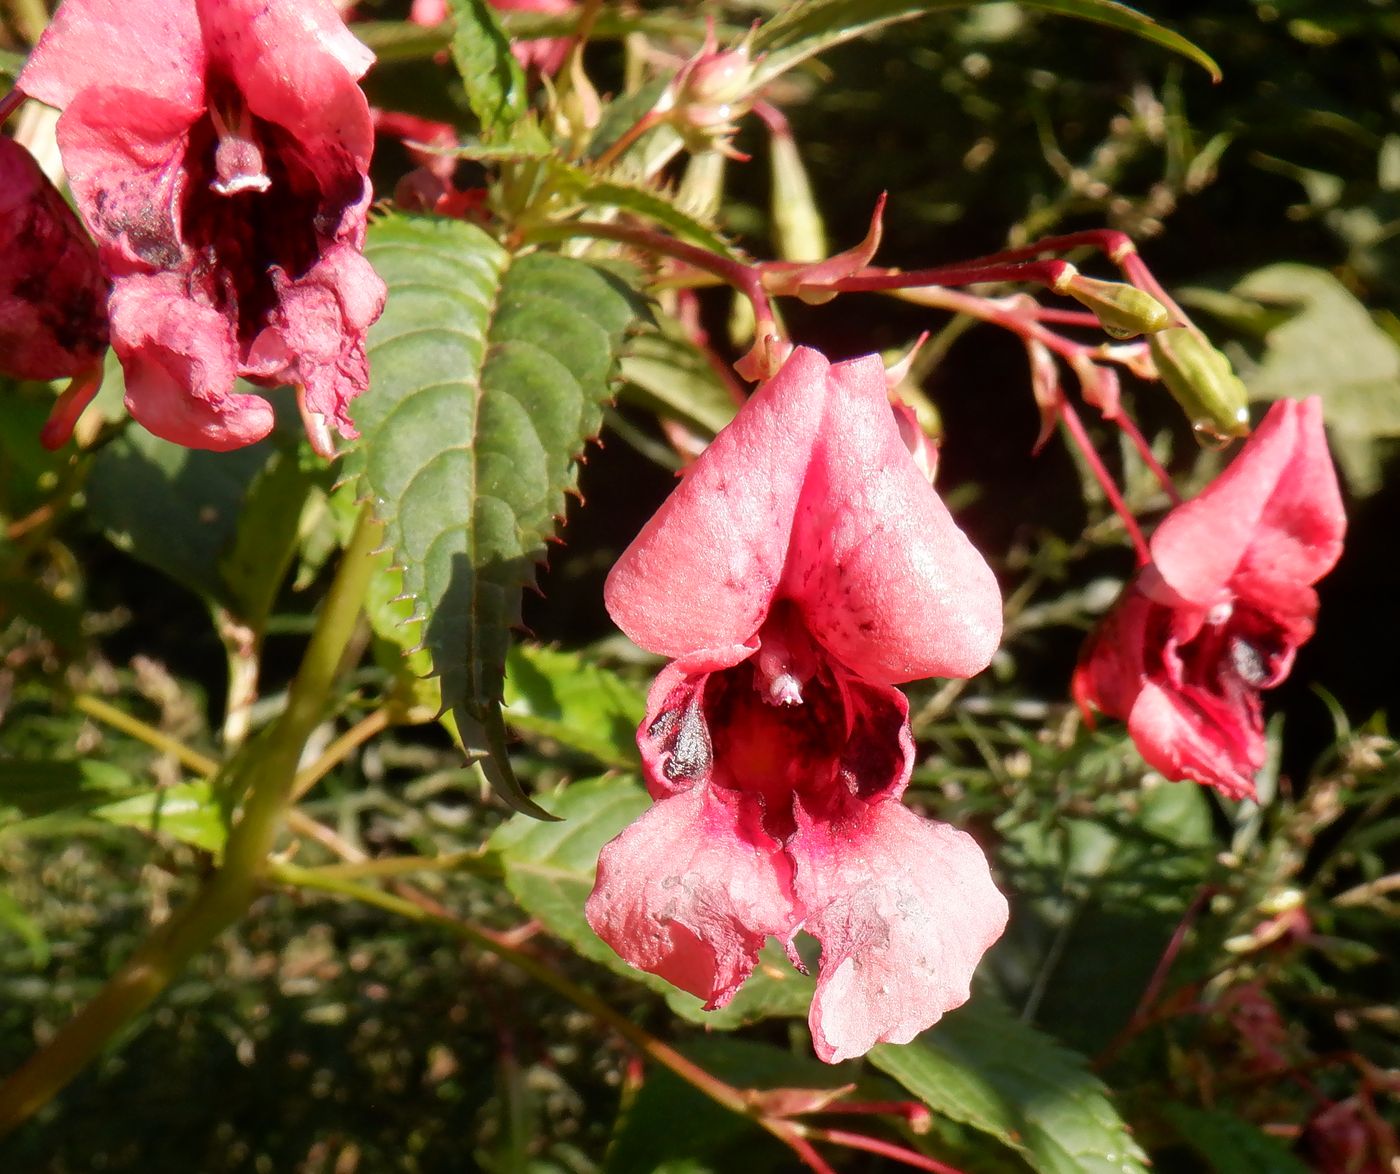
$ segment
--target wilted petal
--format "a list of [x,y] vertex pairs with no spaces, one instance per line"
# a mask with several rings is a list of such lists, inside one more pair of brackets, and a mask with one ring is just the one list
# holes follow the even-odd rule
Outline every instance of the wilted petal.
[[809,812],[802,802],[797,805],[798,829],[788,848],[795,862],[794,887],[803,928],[823,944],[820,971],[809,1018],[816,1054],[830,1064],[860,1055],[879,1042],[905,1043],[969,998],[971,977],[983,954],[1004,930],[1008,914],[1007,902],[993,884],[985,857],[973,838],[951,827],[923,819],[893,799],[867,804],[853,799],[839,818]]
[[65,108],[81,90],[94,86],[125,86],[182,107],[197,108],[203,103],[204,50],[195,9],[189,0],[161,0],[149,3],[130,0],[63,0],[15,83],[24,92],[54,107]]
[[661,800],[602,850],[595,888],[586,905],[586,915],[596,933],[626,961],[706,1000],[711,1010],[726,1004],[753,969],[758,951],[768,935],[786,935],[793,921],[789,867],[777,842],[762,829],[760,805],[752,798],[699,785]]
[[187,447],[225,451],[252,443],[270,433],[275,419],[270,403],[258,396],[230,392],[235,380],[236,345],[225,316],[184,296],[177,274],[165,274],[153,277],[135,277],[121,283],[110,300],[114,344],[126,376],[126,404],[133,417],[155,435]]

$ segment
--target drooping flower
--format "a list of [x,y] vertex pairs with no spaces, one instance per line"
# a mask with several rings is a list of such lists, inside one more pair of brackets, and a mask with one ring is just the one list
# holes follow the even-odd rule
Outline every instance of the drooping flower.
[[153,433],[187,446],[223,450],[255,442],[273,427],[273,407],[262,397],[233,390],[237,376],[263,386],[297,385],[303,416],[318,450],[330,450],[329,426],[355,436],[347,405],[367,384],[364,332],[382,309],[385,288],[362,254],[370,189],[366,173],[374,138],[368,108],[357,82],[373,57],[345,28],[331,0],[170,0],[154,5],[113,0],[65,0],[17,81],[23,92],[64,110],[57,136],[80,212],[98,242],[102,262],[115,283],[110,306],[113,345],[125,371],[128,410]]
[[1231,798],[1254,797],[1254,777],[1266,758],[1260,693],[1287,678],[1297,649],[1312,635],[1318,601],[1313,585],[1332,568],[1340,555],[1346,523],[1336,476],[1326,445],[1319,399],[1277,402],[1228,468],[1196,498],[1176,508],[1161,522],[1150,542],[1152,561],[1141,570],[1086,645],[1074,678],[1074,694],[1087,716],[1092,708],[1123,720],[1145,761],[1168,778],[1210,784]]
[[76,375],[99,364],[108,346],[107,283],[100,270],[95,246],[63,198],[27,150],[14,140],[0,136],[0,372],[17,378],[47,380]]
[[878,1041],[905,1042],[967,998],[972,971],[1006,924],[1007,907],[974,840],[961,831],[923,819],[900,803],[914,760],[907,702],[893,684],[932,675],[966,676],[986,666],[1000,638],[1001,608],[996,582],[909,454],[890,409],[883,367],[876,356],[833,365],[805,347],[797,350],[709,447],[614,567],[605,592],[612,617],[642,647],[677,658],[656,678],[638,739],[654,806],[603,850],[587,914],[596,932],[624,958],[720,1008],[745,980],[767,935],[777,935],[798,965],[793,939],[800,929],[820,940],[823,960],[809,1019],[817,1054],[830,1063],[862,1053]]

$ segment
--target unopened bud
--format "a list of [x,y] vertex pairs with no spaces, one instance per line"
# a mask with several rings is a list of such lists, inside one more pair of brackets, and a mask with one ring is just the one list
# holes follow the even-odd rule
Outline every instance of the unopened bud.
[[1072,297],[1096,316],[1106,333],[1117,339],[1127,339],[1164,330],[1171,324],[1171,317],[1167,309],[1149,293],[1125,283],[1091,278],[1073,271],[1066,279],[1054,286],[1055,291]]
[[736,120],[748,111],[753,97],[753,64],[747,39],[735,49],[718,51],[711,24],[701,50],[681,67],[658,108],[679,132],[692,150],[716,148],[735,157],[740,157],[728,143],[737,129]]
[[1163,383],[1186,413],[1196,431],[1207,436],[1222,439],[1247,435],[1249,428],[1246,388],[1232,370],[1229,360],[1192,325],[1169,329],[1153,335],[1149,341],[1151,354]]

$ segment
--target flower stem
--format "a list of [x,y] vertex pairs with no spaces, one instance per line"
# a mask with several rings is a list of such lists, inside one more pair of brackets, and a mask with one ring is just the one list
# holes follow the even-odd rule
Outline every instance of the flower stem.
[[1057,410],[1074,444],[1079,450],[1113,509],[1123,523],[1136,554],[1140,566],[1146,566],[1151,560],[1149,549],[1136,519],[1125,503],[1117,486],[1108,472],[1092,443],[1078,415],[1065,398],[1061,396]]
[[116,729],[162,753],[170,754],[188,770],[203,777],[209,777],[218,770],[218,763],[147,723],[92,695],[80,694],[73,699],[74,708],[112,728]]
[[[281,715],[258,754],[235,768],[253,779],[241,817],[230,833],[222,865],[189,903],[160,927],[121,965],[96,996],[0,1086],[0,1137],[22,1123],[68,1084],[126,1024],[153,1002],[182,968],[247,911],[270,864],[268,859],[294,786],[298,761],[306,740],[320,719],[341,666],[376,560],[382,529],[365,509],[342,558]],[[127,716],[89,697],[85,708],[102,711],[102,720]],[[134,732],[134,720],[113,722]]]

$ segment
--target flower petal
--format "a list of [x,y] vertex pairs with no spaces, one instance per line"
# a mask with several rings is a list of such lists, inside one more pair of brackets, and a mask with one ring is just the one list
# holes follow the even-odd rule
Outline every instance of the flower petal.
[[251,444],[268,434],[275,423],[272,405],[258,395],[234,394],[236,345],[227,319],[221,314],[186,297],[178,274],[166,274],[150,277],[130,277],[119,283],[110,301],[113,343],[126,377],[126,404],[133,417],[156,436],[188,447],[225,451]]
[[982,956],[1004,930],[1009,906],[993,883],[985,857],[973,838],[951,827],[923,819],[893,799],[867,804],[852,799],[845,820],[813,816],[798,800],[798,831],[788,845],[795,864],[794,887],[805,930],[822,942],[821,966],[809,1021],[817,1056],[831,1064],[862,1054],[878,1042],[905,1043],[969,997],[971,976]]
[[786,937],[793,923],[789,866],[778,845],[761,827],[761,807],[751,799],[704,785],[660,801],[601,850],[596,886],[586,905],[586,916],[597,934],[626,961],[706,1000],[709,1010],[725,1005],[754,968],[758,951],[769,934]]
[[80,91],[97,84],[127,87],[192,110],[203,105],[204,49],[192,0],[162,0],[158,4],[125,0],[63,0],[15,83],[20,90],[54,107],[65,108]]
[[1215,697],[1193,690],[1195,705],[1183,693],[1151,681],[1144,681],[1127,717],[1129,733],[1144,761],[1171,780],[1190,780],[1217,788],[1230,799],[1255,798],[1254,777],[1267,757],[1262,725],[1262,707],[1257,691],[1243,691],[1233,698]]
[[348,154],[359,171],[366,169],[373,146],[373,131],[367,101],[356,83],[373,62],[374,56],[347,28],[331,0],[195,0],[210,59],[228,72],[253,114],[288,130],[311,158],[336,150]]
[[189,129],[199,110],[125,88],[97,87],[79,92],[58,122],[57,137],[79,210],[101,247],[102,260],[111,275],[172,269],[182,263],[185,253],[180,224],[180,203],[185,187],[184,154]]
[[783,591],[800,602],[812,634],[838,659],[865,680],[890,684],[931,676],[971,676],[986,667],[999,643],[1002,627],[1002,598],[991,570],[953,520],[943,501],[912,459],[890,407],[883,365],[876,355],[832,365],[826,379],[826,407],[794,522]]
[[624,630],[643,647],[672,656],[750,641],[779,594],[798,600],[812,635],[849,668],[872,681],[891,683],[929,675],[968,675],[985,667],[1001,634],[1001,600],[992,574],[912,461],[890,409],[882,363],[874,356],[832,366],[816,351],[799,347],[775,377],[759,388],[732,423],[719,434],[613,568],[605,592],[609,611]]
[[1321,426],[1320,402],[1277,401],[1233,461],[1200,495],[1173,510],[1152,535],[1151,549],[1155,566],[1164,583],[1182,599],[1206,608],[1235,596],[1259,592],[1258,602],[1272,603],[1272,592],[1290,592],[1317,580],[1337,559],[1345,523],[1338,489]]

